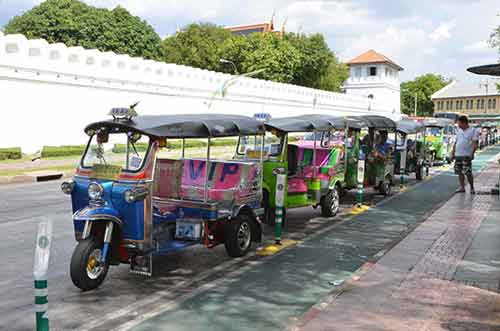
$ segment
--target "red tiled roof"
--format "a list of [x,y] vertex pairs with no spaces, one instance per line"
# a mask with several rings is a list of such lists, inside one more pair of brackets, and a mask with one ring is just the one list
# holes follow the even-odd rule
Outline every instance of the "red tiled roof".
[[347,62],[348,65],[356,64],[377,63],[387,63],[393,66],[399,70],[403,70],[403,68],[382,54],[379,53],[372,49],[371,49],[366,52],[354,58]]

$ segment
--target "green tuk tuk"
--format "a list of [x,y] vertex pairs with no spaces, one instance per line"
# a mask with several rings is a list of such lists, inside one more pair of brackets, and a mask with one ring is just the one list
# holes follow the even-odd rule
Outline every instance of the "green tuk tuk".
[[397,122],[398,143],[396,146],[396,154],[395,158],[396,164],[395,169],[395,173],[401,175],[408,175],[411,173],[415,173],[416,180],[422,180],[424,173],[425,162],[424,161],[424,144],[423,139],[424,131],[424,127],[422,123],[416,122],[409,119],[404,119]]
[[425,128],[424,142],[425,150],[425,161],[431,166],[444,163],[444,162],[451,163],[451,152],[455,142],[456,130],[455,125],[453,120],[442,118],[427,118],[422,121]]
[[[346,160],[345,151],[346,136],[345,131],[349,121],[343,118],[324,115],[305,115],[301,116],[273,119],[265,123],[267,132],[265,151],[267,155],[264,161],[263,184],[263,203],[267,222],[272,225],[275,219],[276,203],[277,194],[282,197],[283,214],[287,209],[308,206],[321,207],[321,216],[326,217],[334,217],[340,209],[340,191],[344,185]],[[252,147],[241,146],[238,150],[242,153],[251,153]],[[305,138],[298,139],[297,134],[302,134],[313,133]],[[240,145],[244,144],[244,140],[240,139]],[[336,135],[333,130],[337,130]]]
[[[391,195],[391,188],[394,183],[394,170],[395,166],[394,153],[394,145],[397,144],[396,127],[396,123],[390,119],[382,116],[370,115],[351,118],[359,121],[365,134],[361,140],[361,133],[356,131],[351,154],[354,157],[349,159],[346,173],[346,177],[351,179],[347,181],[347,189],[352,189],[356,187],[360,189],[353,180],[355,177],[357,183],[365,187],[373,187],[379,191],[381,195]],[[394,135],[393,144],[389,138],[389,134]]]

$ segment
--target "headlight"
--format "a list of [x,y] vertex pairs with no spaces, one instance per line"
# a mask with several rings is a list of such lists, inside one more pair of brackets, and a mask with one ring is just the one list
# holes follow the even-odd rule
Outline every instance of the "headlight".
[[103,189],[102,185],[101,185],[98,183],[92,182],[94,183],[90,183],[88,187],[88,194],[90,199],[95,200],[99,199],[102,197],[104,189]]
[[124,193],[124,199],[127,203],[131,203],[137,201],[145,199],[148,194],[149,194],[149,190],[145,187],[135,187],[135,188],[128,190],[127,189]]
[[70,180],[72,181],[66,181],[61,184],[61,189],[63,193],[67,194],[71,194],[73,190],[75,185],[74,181]]

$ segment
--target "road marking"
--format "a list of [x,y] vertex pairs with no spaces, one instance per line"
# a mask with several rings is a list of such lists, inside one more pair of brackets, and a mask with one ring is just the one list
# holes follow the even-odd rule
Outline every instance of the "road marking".
[[273,255],[289,247],[297,244],[298,243],[296,240],[286,239],[282,240],[282,241],[280,245],[276,244],[271,244],[261,248],[256,251],[257,255],[264,256],[268,256]]

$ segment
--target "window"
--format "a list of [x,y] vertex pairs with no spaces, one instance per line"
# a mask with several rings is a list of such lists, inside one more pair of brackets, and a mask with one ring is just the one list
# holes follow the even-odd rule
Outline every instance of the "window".
[[478,98],[476,101],[476,109],[480,109],[480,101]]
[[488,99],[488,109],[491,109],[492,107],[492,100],[490,99]]
[[356,67],[355,70],[355,77],[360,78],[361,76],[362,70],[361,72],[361,67]]
[[458,100],[456,100],[456,106],[455,107],[457,110],[460,109],[460,101]]
[[371,66],[373,67],[369,67],[369,76],[377,76],[377,67]]
[[450,110],[453,110],[454,104],[452,99],[450,102]]
[[484,109],[485,104],[485,100],[483,98],[481,101],[481,109]]
[[492,102],[492,109],[496,109],[496,99],[493,99]]

